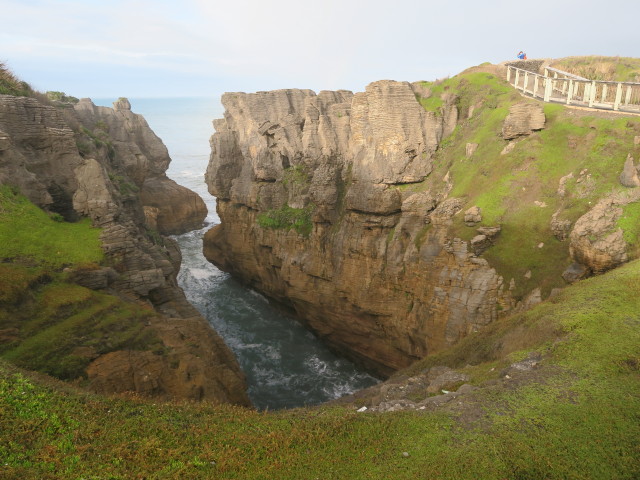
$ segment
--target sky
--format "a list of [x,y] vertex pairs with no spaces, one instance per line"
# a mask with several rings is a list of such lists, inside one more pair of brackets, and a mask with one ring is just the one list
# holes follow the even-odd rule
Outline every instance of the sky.
[[542,0],[520,3],[507,0],[317,0],[313,2],[299,0],[0,0],[0,58],[17,76],[41,91],[58,90],[77,97],[181,97],[218,95],[226,91],[255,91],[285,88],[308,88],[314,91],[344,89],[362,92],[367,84],[382,79],[417,81],[448,77],[484,62],[497,63],[514,58],[521,49],[531,58],[557,58],[580,55],[638,56],[640,4],[637,0]]

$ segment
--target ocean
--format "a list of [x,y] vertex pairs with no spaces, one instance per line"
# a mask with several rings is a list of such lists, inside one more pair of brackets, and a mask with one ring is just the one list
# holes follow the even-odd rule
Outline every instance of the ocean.
[[[247,377],[249,398],[257,408],[272,410],[319,404],[376,384],[378,380],[345,359],[337,356],[298,322],[270,305],[269,301],[260,294],[245,287],[207,261],[202,254],[202,237],[207,230],[219,222],[215,207],[217,201],[207,191],[204,176],[210,153],[209,138],[213,134],[212,119],[222,118],[223,109],[217,96],[208,98],[129,99],[133,112],[143,115],[153,130],[165,143],[173,160],[166,174],[178,183],[198,193],[204,200],[209,210],[205,228],[175,237],[182,251],[183,261],[178,280],[188,299],[198,309],[234,352]],[[96,99],[95,105],[112,106],[113,99]]]

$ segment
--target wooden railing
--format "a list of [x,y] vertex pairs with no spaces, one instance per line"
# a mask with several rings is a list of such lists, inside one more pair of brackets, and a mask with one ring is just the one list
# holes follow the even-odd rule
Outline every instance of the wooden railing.
[[550,102],[563,103],[569,105],[585,106],[593,108],[640,113],[640,83],[591,80],[556,69],[549,67],[544,68],[544,74],[539,74],[508,65],[507,70],[507,81],[524,94]]

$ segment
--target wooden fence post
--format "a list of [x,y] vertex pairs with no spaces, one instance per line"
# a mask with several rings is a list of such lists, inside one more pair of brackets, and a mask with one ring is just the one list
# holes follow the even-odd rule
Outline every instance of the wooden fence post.
[[548,102],[551,96],[552,85],[552,81],[551,78],[546,78],[545,81],[545,88],[544,99],[542,99],[546,102]]
[[597,87],[596,86],[596,82],[594,79],[591,84],[589,100],[589,107],[593,107],[594,102],[595,100]]
[[616,94],[613,109],[617,111],[618,109],[619,111],[619,107],[622,97],[622,84],[620,81],[617,85]]
[[570,105],[573,91],[573,81],[570,79],[569,78],[569,83],[567,91],[567,99],[566,101],[567,105]]

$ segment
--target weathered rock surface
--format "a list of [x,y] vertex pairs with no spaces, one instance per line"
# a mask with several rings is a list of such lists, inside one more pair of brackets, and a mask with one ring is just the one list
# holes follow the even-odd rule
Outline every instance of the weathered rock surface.
[[37,99],[0,95],[0,183],[14,185],[33,202],[70,220],[83,216],[91,217],[94,225],[102,229],[101,238],[110,267],[81,269],[68,273],[81,285],[115,294],[124,299],[154,308],[159,316],[149,326],[162,340],[168,353],[162,356],[149,352],[114,351],[97,357],[90,368],[90,386],[97,391],[107,392],[132,390],[156,395],[248,404],[243,375],[232,354],[199,314],[187,301],[175,279],[180,265],[180,252],[175,242],[168,238],[148,236],[140,190],[151,196],[148,207],[158,209],[157,222],[158,230],[173,233],[200,226],[205,215],[194,193],[177,186],[164,175],[170,161],[166,148],[141,116],[132,113],[127,99],[119,99],[112,109],[96,106],[88,99],[81,100],[74,108],[58,108],[41,104]]
[[640,186],[640,179],[638,176],[638,170],[634,163],[633,157],[629,154],[625,162],[622,173],[621,173],[619,178],[622,185],[626,187],[633,188]]
[[[88,99],[82,99],[75,107],[75,111],[83,125],[93,132],[94,137],[107,139],[114,155],[118,157],[123,172],[111,174],[115,179],[115,183],[137,193],[142,206],[153,212],[153,226],[159,233],[167,235],[178,234],[202,227],[203,221],[207,214],[207,209],[202,199],[195,193],[166,177],[165,172],[170,162],[170,158],[166,147],[150,128],[143,117],[132,112],[129,101],[124,97],[115,102],[113,109],[96,106]],[[130,179],[131,185],[126,185]]]
[[208,212],[205,204],[200,196],[163,175],[145,179],[140,192],[140,200],[145,208],[145,217],[147,217],[146,211],[153,211],[153,219],[154,229],[164,235],[174,235],[201,228]]
[[623,206],[632,202],[637,202],[640,198],[640,192],[635,188],[628,194],[612,194],[602,199],[590,210],[576,221],[570,234],[570,253],[574,261],[587,267],[594,273],[599,274],[616,267],[630,259],[627,252],[628,246],[623,237],[623,230],[616,224],[623,212]]
[[544,129],[546,119],[544,114],[542,105],[538,103],[522,102],[514,105],[510,108],[509,113],[504,122],[502,133],[504,139],[507,140],[522,136],[530,135],[533,131]]
[[156,319],[149,325],[171,351],[165,355],[160,355],[147,351],[115,351],[99,357],[91,363],[87,369],[88,379],[93,390],[100,393],[121,393],[134,391],[144,395],[166,398],[180,398],[194,400],[207,400],[218,403],[248,404],[245,392],[244,378],[227,367],[236,360],[220,339],[201,318],[196,316],[192,318],[170,319]]
[[[210,261],[296,312],[310,328],[331,345],[385,375],[429,353],[443,348],[496,318],[498,297],[509,306],[509,292],[503,292],[503,279],[462,240],[449,237],[448,227],[464,205],[463,199],[437,197],[428,192],[408,193],[397,186],[420,181],[432,171],[432,156],[442,138],[454,130],[458,116],[454,98],[447,97],[440,116],[424,110],[416,99],[414,86],[405,82],[373,82],[363,93],[284,90],[252,94],[230,93],[223,95],[224,119],[216,120],[207,179],[210,193],[218,197],[218,213],[222,222],[205,235],[204,253]],[[284,208],[312,208],[308,238],[294,230],[261,228],[257,222],[259,214]]]

